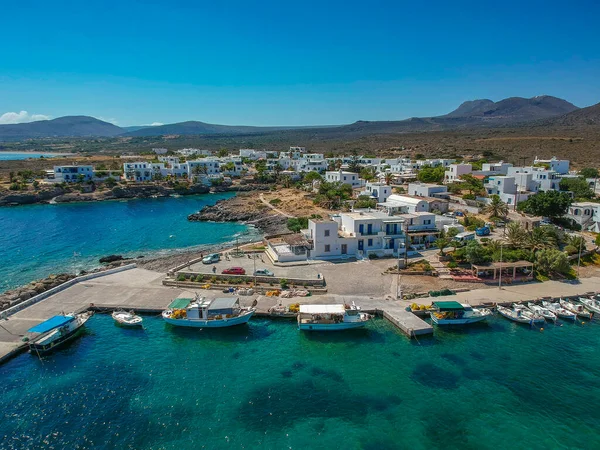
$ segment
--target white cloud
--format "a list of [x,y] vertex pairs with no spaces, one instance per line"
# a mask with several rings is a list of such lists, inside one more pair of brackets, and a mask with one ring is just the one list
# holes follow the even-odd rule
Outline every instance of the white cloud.
[[158,122],[153,122],[149,124],[144,124],[140,126],[160,126],[164,125],[164,123]]
[[7,112],[1,115],[0,116],[0,124],[15,124],[24,123],[42,120],[50,120],[51,116],[40,114],[30,114],[26,111],[21,111],[19,112]]

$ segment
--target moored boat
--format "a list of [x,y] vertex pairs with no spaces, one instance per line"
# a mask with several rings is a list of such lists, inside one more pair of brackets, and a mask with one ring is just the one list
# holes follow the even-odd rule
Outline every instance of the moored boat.
[[528,310],[524,307],[521,308],[517,307],[512,309],[508,308],[498,305],[497,308],[498,312],[507,319],[517,322],[531,325],[536,324],[541,324],[545,323],[545,319],[543,317],[536,314]]
[[28,330],[29,333],[36,333],[34,337],[29,339],[28,344],[29,348],[33,353],[40,354],[47,353],[56,349],[77,336],[82,327],[93,314],[91,311],[86,313],[59,315],[55,316],[35,326]]
[[231,297],[211,299],[205,299],[196,295],[196,299],[189,299],[181,298],[174,300],[162,314],[163,319],[168,323],[172,325],[179,326],[201,328],[217,328],[228,327],[247,323],[255,312],[254,308],[245,308],[240,306],[239,298]]
[[371,318],[370,314],[361,312],[360,307],[353,302],[352,305],[337,304],[321,305],[310,304],[300,305],[298,316],[298,326],[300,330],[319,331],[334,331],[364,327]]
[[577,317],[576,314],[564,308],[557,303],[544,301],[543,300],[542,305],[556,314],[558,318],[565,320],[571,320],[575,321]]
[[587,310],[593,313],[600,313],[600,300],[599,300],[595,298],[584,298],[580,297],[579,300]]
[[133,311],[129,312],[121,310],[116,310],[111,315],[115,322],[120,325],[126,327],[137,327],[142,326],[143,319],[139,316],[134,313]]
[[435,312],[430,312],[430,316],[433,322],[438,325],[463,325],[483,321],[493,314],[490,310],[484,308],[480,309],[474,308],[467,304],[462,304],[455,301],[442,301],[440,302],[433,302],[433,308],[435,308]]
[[564,300],[560,299],[559,302],[562,307],[566,309],[580,317],[588,319],[592,319],[593,313],[589,311],[581,304],[577,304]]
[[543,306],[538,305],[530,301],[527,305],[528,309],[535,313],[544,317],[544,319],[552,321],[556,321],[557,319],[557,315],[551,310]]

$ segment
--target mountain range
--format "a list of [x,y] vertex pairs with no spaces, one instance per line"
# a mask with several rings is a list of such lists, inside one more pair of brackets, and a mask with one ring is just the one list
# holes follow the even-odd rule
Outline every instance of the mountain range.
[[435,117],[413,118],[397,121],[358,121],[352,124],[335,126],[291,127],[266,127],[221,125],[192,121],[156,126],[121,127],[87,116],[66,116],[55,119],[12,125],[0,125],[0,141],[14,141],[39,138],[89,137],[142,137],[172,135],[220,135],[229,136],[262,135],[292,130],[308,133],[312,138],[317,138],[321,135],[338,135],[342,137],[353,137],[377,134],[388,134],[445,130],[455,130],[485,127],[489,128],[511,126],[587,126],[600,124],[600,104],[581,109],[565,100],[550,96],[537,96],[532,98],[511,97],[497,102],[487,99],[481,99],[464,102],[455,110],[445,115]]

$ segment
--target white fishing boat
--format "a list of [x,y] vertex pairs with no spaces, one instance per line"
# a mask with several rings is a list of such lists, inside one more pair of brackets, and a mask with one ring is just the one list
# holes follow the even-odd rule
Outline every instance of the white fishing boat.
[[507,319],[517,322],[531,325],[536,324],[541,324],[545,323],[545,319],[543,317],[536,314],[524,308],[519,307],[510,309],[499,305],[497,308],[498,312]]
[[438,325],[462,325],[479,322],[487,319],[492,313],[489,309],[481,308],[482,309],[473,308],[469,305],[460,303],[455,301],[443,301],[439,302],[433,302],[432,305],[435,310],[434,312],[430,312],[430,316],[433,322]]
[[28,340],[28,345],[32,353],[40,354],[47,353],[54,350],[63,344],[76,337],[81,329],[93,314],[92,311],[78,314],[73,313],[64,315],[57,315],[43,322],[28,330],[28,332],[35,335]]
[[589,311],[581,304],[577,304],[564,300],[560,299],[559,302],[562,307],[570,311],[580,317],[588,319],[592,319],[593,313]]
[[528,309],[535,313],[536,313],[540,315],[545,318],[544,319],[552,321],[556,321],[557,319],[557,315],[551,310],[543,306],[535,304],[536,303],[530,302],[527,305]]
[[557,303],[544,301],[543,300],[542,305],[556,314],[558,318],[565,320],[571,320],[575,321],[577,317],[576,314],[564,308]]
[[239,298],[232,297],[211,299],[205,299],[196,295],[196,299],[182,298],[174,300],[162,314],[163,319],[168,323],[175,326],[202,328],[217,328],[228,327],[247,323],[255,312],[255,308],[250,308],[240,307]]
[[306,304],[299,307],[298,319],[298,326],[300,330],[323,331],[334,331],[364,327],[371,318],[371,315],[361,312],[360,308],[353,301],[352,305],[337,304],[323,305]]
[[139,316],[134,313],[133,311],[129,312],[121,310],[117,310],[112,313],[112,317],[115,321],[118,324],[125,327],[137,327],[142,326],[143,319]]
[[579,300],[587,310],[593,313],[600,313],[600,301],[596,298],[584,298],[580,297]]

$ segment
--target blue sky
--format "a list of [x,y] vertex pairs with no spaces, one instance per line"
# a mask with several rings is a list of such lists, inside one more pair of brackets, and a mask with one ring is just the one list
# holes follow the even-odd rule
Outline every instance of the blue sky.
[[2,9],[0,68],[0,122],[23,121],[35,118],[82,114],[107,119],[123,126],[196,120],[213,123],[257,125],[296,125],[349,123],[358,120],[394,120],[447,113],[465,100],[480,98],[496,100],[511,96],[556,95],[582,107],[600,102],[600,3],[596,1],[439,1],[345,1],[261,2],[239,1],[39,1],[4,3]]

